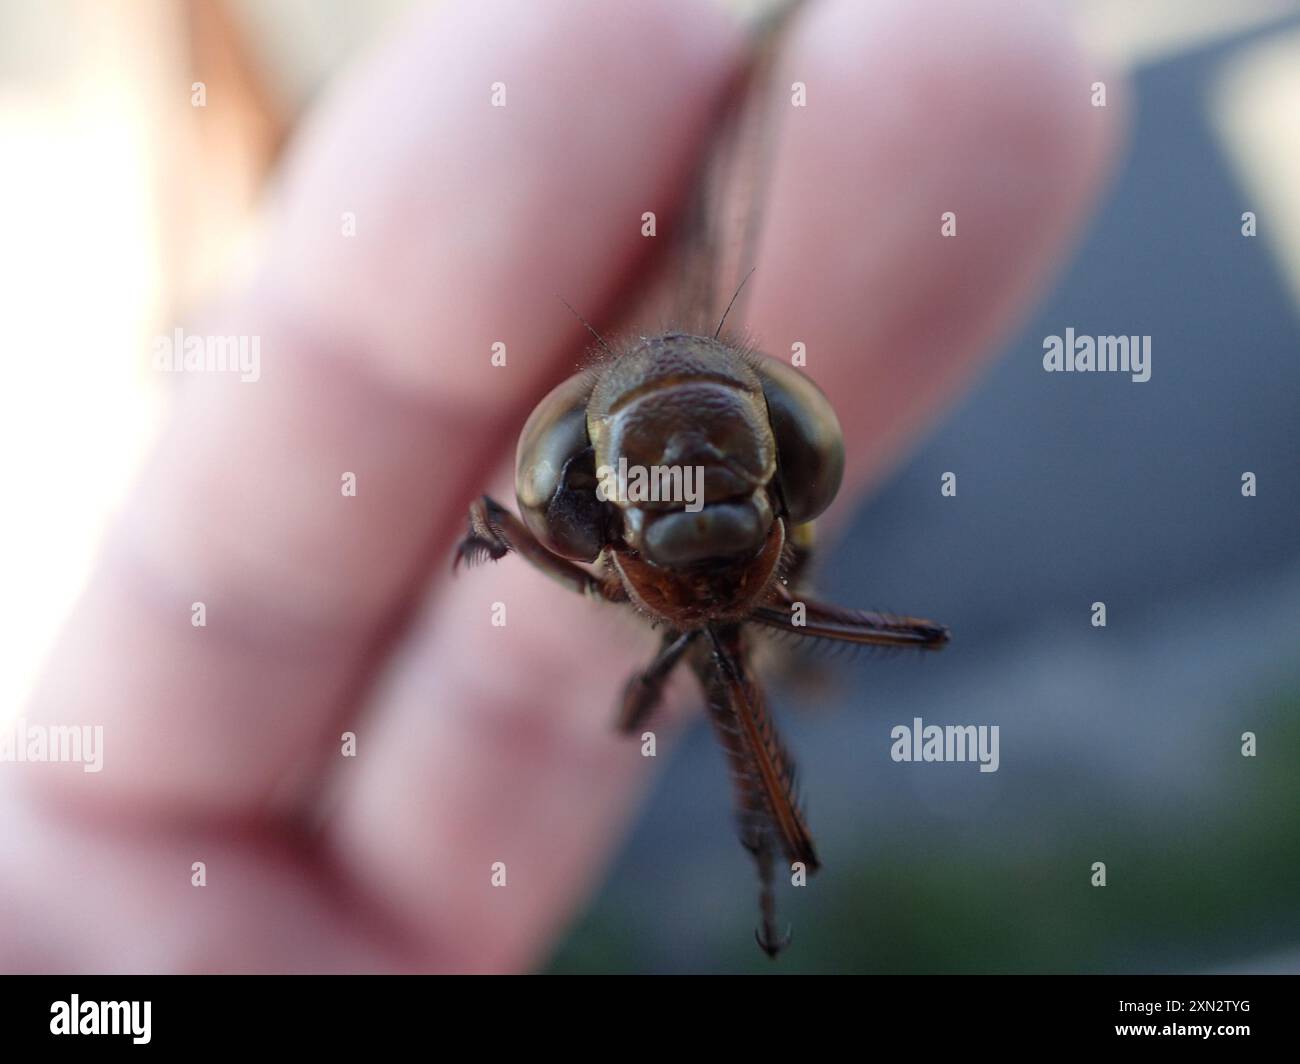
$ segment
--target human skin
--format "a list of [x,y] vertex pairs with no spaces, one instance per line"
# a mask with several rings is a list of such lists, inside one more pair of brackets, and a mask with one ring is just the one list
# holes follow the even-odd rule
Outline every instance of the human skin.
[[[448,563],[474,494],[511,499],[515,437],[533,403],[573,365],[588,339],[555,294],[597,319],[635,288],[648,266],[640,214],[677,200],[744,40],[733,22],[702,0],[539,5],[451,0],[413,18],[377,55],[335,86],[299,136],[268,209],[259,268],[204,318],[206,331],[261,336],[262,378],[254,385],[209,375],[184,380],[171,420],[103,547],[99,562],[24,714],[29,722],[103,724],[104,771],[69,765],[4,765],[0,860],[0,971],[517,971],[537,966],[600,879],[656,763],[612,729],[615,693],[655,646],[610,625],[609,609],[567,594],[513,557],[452,581]],[[785,44],[782,72],[808,84],[809,106],[786,119],[748,305],[747,331],[779,355],[797,338],[843,423],[848,461],[838,514],[862,498],[975,373],[1053,275],[1093,199],[1116,144],[1122,87],[1109,80],[1111,107],[1091,107],[1093,68],[1048,0],[828,0],[811,4]],[[660,728],[660,759],[684,714],[674,710]],[[508,107],[488,107],[488,85],[506,82]],[[940,237],[940,216],[956,211],[958,236]],[[342,732],[357,734],[357,757],[340,757]],[[495,340],[508,343],[505,369],[488,361]],[[490,625],[491,603],[507,603],[507,627]],[[192,602],[207,604],[207,627],[190,625]],[[357,236],[339,235],[343,211],[355,212]],[[356,498],[340,494],[343,472],[357,474]],[[206,864],[206,887],[191,885],[193,862]],[[489,882],[496,861],[509,870],[505,888]]]

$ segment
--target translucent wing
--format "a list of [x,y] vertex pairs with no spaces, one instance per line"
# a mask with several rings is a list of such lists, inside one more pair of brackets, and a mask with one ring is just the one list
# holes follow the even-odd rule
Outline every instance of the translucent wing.
[[[789,102],[785,89],[771,81],[783,32],[803,0],[786,0],[777,3],[747,4],[751,45],[746,62],[719,106],[683,208],[667,220],[662,234],[668,245],[660,260],[657,281],[644,299],[625,320],[640,336],[676,329],[703,335],[713,335],[726,308],[755,264],[768,179],[779,134],[780,118]],[[729,315],[729,325],[743,320],[743,291]]]

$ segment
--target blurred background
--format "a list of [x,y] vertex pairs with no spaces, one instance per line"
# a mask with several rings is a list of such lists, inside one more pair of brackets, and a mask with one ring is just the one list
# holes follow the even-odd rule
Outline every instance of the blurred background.
[[[783,971],[1300,971],[1300,130],[1300,4],[1289,0],[1065,0],[1090,46],[1131,77],[1134,93],[1130,150],[1068,270],[979,385],[869,503],[821,565],[821,585],[840,602],[940,617],[957,637],[941,658],[861,656],[839,664],[837,688],[812,709],[775,694],[823,853],[834,856],[812,892],[783,892],[801,947],[784,956]],[[0,246],[0,304],[10,382],[0,398],[0,434],[12,507],[1,527],[0,718],[15,713],[88,572],[98,540],[161,422],[171,378],[149,369],[150,340],[241,266],[255,208],[284,142],[324,85],[410,5],[411,0],[22,0],[0,3],[0,190],[10,208]],[[731,829],[729,783],[710,733],[698,727],[669,759],[608,881],[551,961],[559,971],[768,970],[751,940],[753,872]],[[889,730],[919,711],[928,723],[1000,724],[1001,770],[983,775],[969,765],[913,766],[889,761]],[[1154,370],[1148,384],[1042,372],[1042,338],[1064,332],[1151,334]],[[192,73],[224,87],[222,108],[193,108],[169,88]],[[939,475],[959,471],[958,498],[940,498]],[[1107,862],[1108,887],[1089,886],[1092,862]],[[1108,627],[1090,625],[1090,604],[1107,602]],[[1241,757],[1242,732],[1258,735],[1258,757]],[[1257,474],[1258,497],[1240,495],[1242,472]],[[1256,213],[1259,236],[1242,237],[1242,212]]]

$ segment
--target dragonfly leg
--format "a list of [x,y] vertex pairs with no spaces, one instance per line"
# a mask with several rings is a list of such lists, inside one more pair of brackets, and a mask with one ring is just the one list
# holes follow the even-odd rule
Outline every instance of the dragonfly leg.
[[664,636],[659,653],[645,669],[634,674],[629,680],[624,690],[617,720],[617,729],[624,734],[634,733],[650,716],[661,701],[664,684],[684,653],[699,633],[694,631],[681,633],[669,630]]
[[574,591],[592,597],[610,601],[622,601],[626,597],[619,582],[601,578],[582,567],[547,550],[514,514],[487,496],[482,496],[470,506],[468,533],[458,545],[453,563],[454,569],[463,562],[468,565],[484,559],[498,560],[512,550],[539,570]]

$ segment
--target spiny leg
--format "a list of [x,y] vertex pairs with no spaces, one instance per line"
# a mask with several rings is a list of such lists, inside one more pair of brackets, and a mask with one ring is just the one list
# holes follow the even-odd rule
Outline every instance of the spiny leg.
[[751,774],[756,778],[771,824],[790,860],[804,863],[810,872],[820,867],[812,839],[804,821],[798,800],[796,767],[779,736],[758,686],[748,674],[739,626],[707,630],[714,652],[712,660],[727,708],[736,724],[749,762]]
[[617,721],[617,729],[624,734],[633,734],[648,718],[661,701],[664,684],[686,650],[697,636],[698,632],[679,633],[671,630],[664,635],[658,655],[645,669],[634,674],[629,680],[624,690]]
[[859,644],[940,649],[949,642],[949,630],[944,626],[925,619],[846,609],[798,593],[778,585],[775,603],[756,608],[749,621],[806,638],[816,638]]
[[698,658],[692,663],[705,691],[710,719],[727,756],[733,780],[737,824],[742,844],[754,859],[760,887],[759,901],[761,925],[755,932],[759,946],[772,958],[790,941],[789,931],[781,935],[776,926],[774,883],[776,854],[783,852],[790,861],[802,861],[810,874],[820,865],[797,804],[793,763],[780,744],[756,687],[746,677],[736,628],[709,633],[714,644],[713,656]]
[[754,931],[759,944],[770,957],[774,957],[780,946],[789,941],[789,933],[782,937],[776,930],[775,901],[773,885],[772,834],[770,828],[770,814],[766,807],[761,784],[753,773],[739,725],[730,709],[726,693],[716,672],[699,668],[700,680],[705,687],[710,720],[725,752],[733,784],[736,824],[741,843],[754,860],[759,882],[759,905],[761,926]]
[[620,602],[625,596],[619,583],[604,580],[578,565],[550,552],[513,513],[487,496],[482,496],[472,504],[469,513],[469,531],[457,548],[453,564],[454,569],[463,562],[470,565],[484,558],[498,560],[510,551],[514,551],[543,573],[552,577],[572,590],[588,596]]
[[774,845],[771,831],[766,831],[761,838],[751,843],[742,839],[742,843],[754,859],[760,883],[759,904],[761,924],[754,932],[757,944],[769,958],[775,959],[779,953],[789,945],[792,939],[792,930],[788,924],[784,933],[778,933],[776,926],[776,914],[774,884]]

